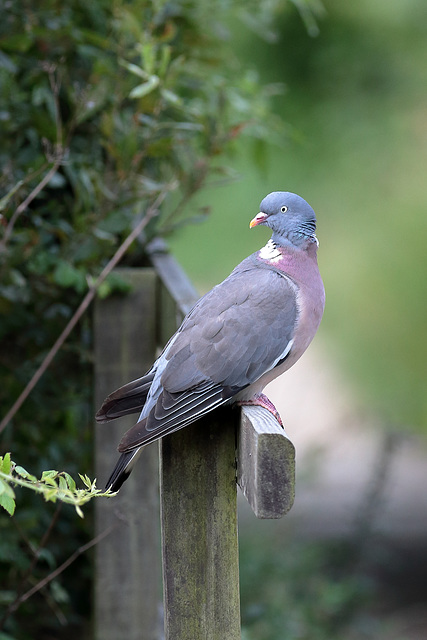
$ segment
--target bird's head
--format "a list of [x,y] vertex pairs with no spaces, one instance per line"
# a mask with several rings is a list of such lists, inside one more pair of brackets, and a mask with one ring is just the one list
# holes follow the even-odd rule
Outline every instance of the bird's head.
[[257,225],[264,225],[269,227],[273,230],[272,239],[276,245],[287,245],[289,242],[298,247],[308,241],[317,243],[317,239],[315,234],[316,228],[316,218],[315,213],[311,206],[301,197],[291,192],[272,192],[263,199],[260,205],[260,211],[250,223],[251,228]]

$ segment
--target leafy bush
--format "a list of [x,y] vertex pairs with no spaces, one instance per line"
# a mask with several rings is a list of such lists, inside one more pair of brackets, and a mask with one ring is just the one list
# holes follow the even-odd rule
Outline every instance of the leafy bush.
[[[239,66],[227,40],[226,19],[239,7],[237,2],[202,0],[146,0],[38,1],[37,6],[25,0],[3,3],[0,18],[0,98],[1,146],[0,255],[1,373],[0,405],[3,416],[35,372],[101,270],[153,203],[163,203],[126,255],[127,264],[144,264],[144,242],[156,235],[164,235],[196,217],[206,215],[207,210],[192,211],[189,202],[210,178],[228,179],[230,173],[216,160],[243,134],[261,141],[266,134],[268,96],[276,89],[260,87],[255,76]],[[77,524],[72,509],[64,507],[60,515],[34,495],[24,495],[18,487],[16,491],[18,510],[11,521],[5,513],[1,515],[0,598],[6,609],[4,629],[14,638],[45,638],[62,626],[61,637],[82,633],[82,615],[87,617],[89,604],[80,594],[91,592],[87,560],[67,574],[66,590],[60,576],[23,605],[18,597],[73,553],[90,535],[92,515]],[[92,437],[91,319],[85,314],[28,399],[3,433],[2,448],[38,477],[44,469],[67,469],[67,474],[90,473]],[[266,20],[272,11],[252,2],[244,11],[254,10]],[[111,278],[103,284],[102,295],[121,285]],[[22,620],[10,615],[21,603]]]

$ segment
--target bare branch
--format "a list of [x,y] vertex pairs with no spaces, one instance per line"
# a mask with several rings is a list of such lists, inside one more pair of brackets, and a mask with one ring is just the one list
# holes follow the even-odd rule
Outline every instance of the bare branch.
[[3,238],[0,244],[0,249],[4,249],[12,233],[15,224],[20,215],[24,212],[31,203],[49,182],[58,169],[62,162],[63,156],[63,151],[58,156],[55,162],[51,168],[43,178],[36,186],[27,197],[16,209],[11,217],[5,230]]
[[104,268],[86,295],[70,320],[25,388],[0,423],[0,433],[2,432],[30,394],[51,363],[57,353],[75,326],[94,298],[97,290],[102,283],[112,270],[120,261],[132,243],[142,231],[151,219],[157,215],[159,206],[166,196],[167,190],[161,192],[152,205],[148,208],[146,212],[130,234],[125,239],[116,252]]
[[78,548],[71,556],[52,572],[17,599],[9,609],[8,614],[9,615],[18,609],[20,605],[26,601],[32,596],[46,586],[72,564],[78,557],[97,544],[108,535],[117,525],[117,523],[112,525],[98,535],[87,543]]
[[50,65],[46,70],[49,75],[49,80],[54,100],[55,110],[56,138],[55,151],[51,158],[47,155],[47,159],[54,164],[47,173],[20,205],[16,209],[10,219],[6,227],[3,238],[0,243],[0,250],[4,250],[11,235],[15,224],[20,215],[26,210],[31,203],[49,182],[58,170],[63,161],[65,154],[65,149],[63,143],[63,129],[59,101],[60,80],[55,78],[56,66]]
[[46,545],[56,523],[63,504],[59,503],[54,513],[50,523],[41,540],[37,549],[35,550],[29,540],[20,532],[23,537],[33,556],[30,565],[23,575],[17,588],[17,595],[14,601],[10,604],[0,622],[0,629],[3,629],[5,622],[14,611],[18,608],[25,583],[30,577],[39,559],[41,551]]

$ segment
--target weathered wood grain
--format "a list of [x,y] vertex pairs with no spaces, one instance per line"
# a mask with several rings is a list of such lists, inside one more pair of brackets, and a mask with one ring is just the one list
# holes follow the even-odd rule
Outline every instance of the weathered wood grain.
[[[162,548],[165,624],[165,640],[240,640],[240,618],[235,447],[237,413],[227,407],[214,412],[184,429],[162,439],[160,449]],[[152,258],[162,283],[158,296],[161,320],[160,335],[163,342],[171,336],[185,313],[189,311],[198,298],[197,293],[171,256],[163,253]],[[177,273],[180,284],[175,286]]]
[[293,445],[286,435],[284,430],[268,410],[258,406],[244,406],[241,410],[241,420],[238,436],[238,452],[237,481],[255,514],[259,518],[280,518],[290,510],[294,501],[295,489],[295,450]]
[[[152,445],[146,448],[123,490],[114,498],[95,501],[96,535],[112,527],[112,532],[95,547],[95,639],[100,640],[158,640],[161,636],[158,612],[161,574],[160,557],[158,466],[158,446]],[[106,396],[117,387],[143,374],[151,365],[155,355],[156,341],[155,311],[156,275],[153,269],[117,269],[116,273],[132,286],[130,293],[96,301],[94,317],[95,352],[95,403],[98,408]],[[118,421],[96,426],[95,451],[96,476],[100,487],[106,481],[119,455],[115,449],[125,430],[133,425],[137,416],[128,416]]]
[[186,428],[164,438],[161,445],[161,496],[164,598],[165,602],[165,640],[240,640],[239,572],[238,557],[235,451],[235,427],[231,410],[226,408],[216,411]]

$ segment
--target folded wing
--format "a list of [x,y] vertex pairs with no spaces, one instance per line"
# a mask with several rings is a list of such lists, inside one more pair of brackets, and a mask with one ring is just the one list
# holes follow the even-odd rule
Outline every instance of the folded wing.
[[119,446],[119,451],[128,452],[186,426],[208,412],[233,398],[237,393],[257,380],[278,363],[292,341],[298,314],[295,285],[288,278],[256,261],[251,256],[238,266],[226,280],[214,288],[198,302],[169,343],[149,374],[123,387],[109,396],[97,415],[99,421],[105,421],[140,409],[144,401],[139,422],[125,434]]

